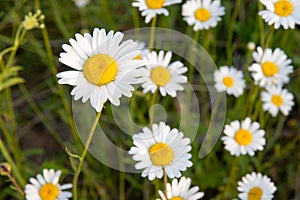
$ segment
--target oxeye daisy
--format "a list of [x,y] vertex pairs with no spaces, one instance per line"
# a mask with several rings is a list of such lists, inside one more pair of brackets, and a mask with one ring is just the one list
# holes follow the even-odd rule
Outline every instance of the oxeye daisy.
[[270,86],[266,87],[266,91],[261,92],[261,99],[263,103],[263,110],[267,111],[274,117],[277,115],[279,110],[286,116],[288,115],[291,109],[294,104],[294,96],[285,89],[283,89],[279,86]]
[[213,0],[215,1],[207,0],[188,0],[182,7],[182,14],[184,18],[183,19],[191,26],[193,26],[194,31],[196,31],[206,29],[206,30],[210,28],[215,27],[220,20],[221,22],[221,18],[225,13],[225,8],[221,5],[221,1],[219,0]]
[[163,7],[168,6],[174,4],[180,3],[183,1],[181,0],[135,0],[132,4],[133,7],[138,7],[139,11],[143,12],[141,14],[141,15],[146,17],[145,19],[145,23],[149,23],[153,17],[154,17],[157,15],[163,14],[166,16],[170,15],[169,14],[168,10]]
[[181,91],[185,88],[179,84],[183,84],[187,82],[187,77],[183,75],[188,69],[184,66],[182,62],[176,61],[170,64],[171,58],[172,58],[172,54],[170,51],[165,54],[162,50],[158,54],[154,51],[150,52],[144,59],[146,67],[139,68],[141,74],[140,83],[142,83],[143,91],[145,94],[150,90],[153,94],[158,88],[162,96],[166,96],[166,94],[171,95],[169,96],[176,97],[176,91]]
[[167,182],[166,189],[167,197],[166,199],[165,193],[160,190],[158,191],[160,196],[162,199],[163,200],[196,200],[201,199],[204,195],[204,193],[203,192],[199,192],[199,187],[197,186],[190,188],[191,184],[191,178],[181,177],[179,181],[179,183],[177,179],[173,179],[172,184],[168,183]]
[[240,122],[236,120],[225,126],[224,132],[226,136],[223,136],[221,139],[225,145],[225,149],[229,151],[231,155],[240,156],[242,153],[242,155],[249,154],[250,156],[254,156],[254,152],[258,150],[263,150],[263,146],[265,145],[266,141],[264,137],[265,131],[261,129],[260,128],[259,130],[260,126],[258,122],[251,122],[251,120],[248,116],[244,121]]
[[234,67],[223,66],[214,72],[214,75],[215,87],[218,92],[227,91],[225,92],[229,95],[233,95],[236,97],[238,97],[243,94],[243,91],[245,87],[245,83],[244,76],[242,72],[234,68]]
[[181,171],[185,171],[187,168],[192,166],[192,162],[188,160],[190,159],[192,154],[188,153],[191,149],[190,142],[190,138],[184,138],[183,132],[180,132],[175,128],[171,130],[170,127],[163,122],[158,123],[160,124],[152,124],[152,130],[146,127],[142,130],[144,131],[134,135],[133,136],[133,142],[135,146],[130,148],[129,154],[133,154],[133,160],[138,161],[138,162],[135,166],[136,169],[144,169],[142,173],[142,177],[146,177],[150,180],[163,177],[163,172],[164,170],[169,178],[177,178],[181,176]]
[[249,71],[251,71],[251,74],[254,79],[256,84],[259,84],[260,87],[264,87],[268,85],[280,85],[288,83],[290,79],[289,74],[293,72],[293,67],[291,64],[292,62],[283,51],[278,48],[276,48],[273,53],[272,50],[268,48],[264,50],[260,47],[259,48],[258,46],[257,51],[253,52],[253,58],[256,63],[254,63],[249,67]]
[[95,28],[92,36],[88,33],[83,35],[79,34],[74,35],[76,39],[69,39],[71,45],[65,44],[61,47],[66,51],[60,54],[59,61],[76,70],[62,72],[57,74],[59,84],[68,84],[74,86],[74,88],[71,92],[75,100],[82,98],[83,103],[90,99],[91,106],[95,108],[97,112],[101,111],[105,102],[108,100],[114,105],[118,106],[120,102],[119,98],[123,95],[130,97],[134,89],[132,85],[137,83],[136,77],[139,76],[136,71],[137,68],[143,65],[144,61],[132,59],[141,53],[137,49],[137,43],[130,40],[120,43],[124,36],[124,34],[120,32],[115,33],[111,30],[107,35],[104,29]]
[[273,197],[273,195],[276,190],[276,188],[274,184],[269,177],[266,176],[259,173],[252,172],[251,174],[247,174],[246,176],[242,177],[242,181],[238,181],[238,188],[237,188],[240,193],[238,195],[241,200],[271,200]]
[[278,29],[281,25],[285,29],[289,28],[293,29],[295,28],[295,24],[300,24],[300,1],[298,0],[260,0],[260,2],[264,5],[265,5],[267,10],[263,10],[259,12],[259,15],[270,25],[274,24],[275,29]]
[[72,197],[72,193],[71,192],[63,191],[64,190],[72,188],[72,184],[69,183],[67,184],[60,185],[58,182],[61,174],[60,170],[56,171],[53,169],[44,169],[43,172],[43,176],[40,174],[37,175],[36,178],[30,178],[29,181],[30,183],[25,185],[25,195],[27,200],[67,200]]

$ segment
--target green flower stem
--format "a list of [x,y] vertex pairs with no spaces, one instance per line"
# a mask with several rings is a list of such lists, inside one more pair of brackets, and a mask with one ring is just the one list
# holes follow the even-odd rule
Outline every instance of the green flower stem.
[[241,0],[237,0],[235,4],[233,13],[231,19],[230,25],[229,27],[227,41],[226,45],[227,63],[230,65],[232,65],[233,51],[233,47],[232,43],[234,30],[234,26],[236,23],[236,22],[239,12],[241,4]]
[[237,156],[235,156],[233,162],[232,161],[232,166],[230,172],[226,186],[222,195],[221,200],[229,199],[227,197],[227,193],[230,191],[232,183],[235,182],[235,174],[236,176],[235,172],[237,171],[237,166],[239,157]]
[[101,115],[101,112],[98,112],[92,126],[88,135],[88,137],[84,146],[84,150],[82,152],[80,156],[79,163],[76,169],[75,174],[73,178],[73,200],[77,200],[77,190],[78,180],[80,173],[81,172],[83,163],[87,153],[89,147],[96,129],[97,125]]
[[[157,97],[158,91],[159,90],[158,87],[152,96],[150,100],[150,102],[148,107],[150,110],[151,106],[152,106],[154,105]],[[148,124],[152,125],[154,121],[154,114],[152,109],[152,112],[149,113],[150,123]]]
[[152,50],[154,47],[155,33],[155,29],[157,21],[157,16],[155,16],[152,20],[151,24],[150,39],[149,44],[149,48]]
[[[262,18],[263,17],[258,16],[259,19],[258,20],[259,27],[260,39],[260,44],[262,47],[265,42],[264,26],[264,22]],[[263,8],[262,4],[258,1],[257,0],[258,4],[258,9],[259,11],[263,9]]]
[[107,0],[102,0],[102,4],[104,11],[104,13],[108,22],[108,23],[112,30],[116,30],[117,29],[116,24],[113,19],[111,13],[112,13],[109,8]]
[[194,60],[195,58],[193,52],[195,51],[193,51],[196,46],[198,43],[199,35],[200,31],[196,31],[195,33],[194,31],[194,35],[193,38],[194,42],[191,48],[190,49],[188,57],[189,61],[191,64],[190,69],[189,67],[188,78],[190,83],[193,83],[194,75]]
[[264,46],[265,49],[269,47],[271,41],[274,31],[274,27],[272,26],[270,31],[269,31],[267,39]]
[[16,189],[21,196],[24,196],[25,195],[24,192],[20,186],[12,175],[13,174],[9,173],[7,175],[9,179],[13,184],[16,188]]
[[286,117],[284,116],[280,116],[279,120],[278,120],[276,128],[274,134],[272,134],[272,137],[268,140],[267,145],[265,148],[264,152],[268,152],[274,145],[279,138],[282,132],[284,125],[285,120],[286,122]]
[[1,151],[3,156],[7,162],[11,165],[13,174],[14,174],[21,187],[24,187],[25,185],[25,181],[17,166],[10,155],[6,147],[2,141],[1,137],[0,140],[0,149]]
[[[56,68],[54,58],[51,47],[50,42],[50,41],[46,25],[45,24],[45,28],[42,29],[42,33],[46,50],[49,62],[49,65],[54,79],[56,80],[57,69]],[[75,139],[78,140],[77,130],[74,123],[70,106],[65,97],[64,92],[62,85],[58,84],[59,93],[63,106],[68,117],[68,122],[72,132]]]
[[167,192],[167,186],[168,180],[165,168],[163,166],[162,170],[163,168],[163,177],[164,185],[165,191],[164,189],[166,199],[168,199]]
[[[135,7],[131,7],[132,11],[132,14],[134,26],[136,29],[140,27],[139,16],[136,8]],[[137,30],[135,30],[135,35],[136,33],[137,38],[140,38],[138,37],[139,35],[139,31]]]

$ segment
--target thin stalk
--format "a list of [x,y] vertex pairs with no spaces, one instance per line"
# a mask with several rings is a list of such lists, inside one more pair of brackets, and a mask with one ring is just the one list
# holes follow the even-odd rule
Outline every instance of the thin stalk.
[[149,44],[149,48],[152,50],[154,47],[155,33],[155,29],[157,21],[157,16],[155,16],[152,20],[151,24],[150,39]]
[[11,165],[12,169],[12,171],[15,175],[15,176],[20,184],[22,188],[24,185],[25,187],[25,181],[22,175],[19,170],[19,169],[16,165],[9,153],[6,147],[2,141],[1,137],[0,140],[0,149],[2,153],[3,156],[7,162]]
[[[152,96],[150,100],[149,107],[150,110],[151,106],[155,104],[156,99],[158,92],[159,88],[158,90],[158,87]],[[153,110],[149,113],[150,123],[150,125],[152,125],[154,121],[154,117]]]
[[271,40],[274,32],[274,27],[272,26],[267,38],[266,42],[264,46],[265,49],[269,47],[270,43]]
[[164,185],[165,191],[164,189],[166,199],[168,199],[167,192],[167,185],[168,181],[166,171],[164,167],[162,168],[163,170],[163,177]]
[[[55,65],[53,53],[51,48],[50,41],[46,25],[45,24],[45,28],[42,29],[42,33],[46,50],[49,62],[49,65],[54,79],[56,80],[56,78],[57,70]],[[58,84],[59,93],[63,106],[68,117],[68,121],[69,125],[71,128],[73,135],[75,139],[78,139],[77,130],[74,124],[73,118],[72,117],[72,113],[69,104],[66,99],[64,95],[64,91],[62,85]]]
[[16,189],[21,196],[24,196],[24,192],[20,186],[12,175],[13,174],[9,173],[7,175],[9,179],[13,184],[16,188]]
[[233,161],[229,176],[227,184],[221,198],[223,200],[227,199],[226,194],[227,196],[228,191],[230,191],[231,187],[231,183],[235,181],[235,177],[234,177],[237,166],[238,161],[239,157],[237,156],[235,156]]
[[[258,22],[259,26],[260,40],[260,44],[262,47],[265,41],[264,27],[264,23],[262,18],[259,16],[259,24]],[[262,10],[263,8],[262,4],[258,1],[258,10]]]
[[96,129],[97,125],[101,115],[101,112],[98,112],[92,126],[85,144],[84,147],[83,151],[80,156],[79,163],[76,169],[75,174],[73,178],[73,200],[77,200],[77,190],[78,180],[80,173],[81,172],[83,163],[87,153],[89,147]]
[[107,0],[102,0],[103,7],[105,15],[109,25],[111,28],[111,29],[116,30],[117,26],[116,28],[116,24],[113,19],[111,13],[112,13],[109,8]]
[[234,9],[231,20],[228,32],[228,34],[226,46],[227,61],[229,65],[232,65],[233,50],[232,39],[233,41],[234,26],[238,16],[241,4],[241,0],[237,0],[235,4]]

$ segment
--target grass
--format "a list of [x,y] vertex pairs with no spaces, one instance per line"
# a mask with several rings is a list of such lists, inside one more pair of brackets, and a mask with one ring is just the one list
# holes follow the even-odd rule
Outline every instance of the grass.
[[[0,61],[0,150],[0,162],[9,162],[12,168],[12,174],[18,184],[23,189],[29,178],[35,176],[45,168],[61,169],[63,173],[62,181],[67,183],[72,181],[78,161],[75,155],[80,155],[83,150],[73,119],[71,107],[72,101],[70,94],[71,87],[58,85],[55,75],[59,72],[67,70],[66,66],[58,62],[58,55],[62,50],[61,45],[68,42],[78,32],[91,31],[96,27],[122,31],[147,26],[137,9],[132,8],[129,1],[92,0],[88,7],[78,9],[71,0],[30,1],[5,0],[0,2],[0,51],[6,53]],[[272,28],[262,21],[256,12],[263,7],[257,1],[245,0],[223,0],[222,4],[226,9],[226,14],[216,28],[199,32],[198,41],[210,55],[217,66],[232,65],[244,71],[246,81],[248,86],[241,97],[237,98],[227,96],[226,123],[249,116],[259,121],[266,132],[267,144],[262,152],[257,152],[255,157],[241,156],[237,160],[225,150],[222,142],[218,141],[212,150],[206,157],[199,159],[198,152],[208,127],[211,114],[206,87],[201,87],[197,93],[199,100],[206,99],[200,103],[200,123],[197,136],[193,141],[192,160],[194,165],[182,174],[192,178],[192,185],[198,185],[205,194],[204,199],[228,199],[237,198],[237,181],[247,173],[258,171],[271,177],[277,188],[274,199],[300,199],[300,164],[299,137],[300,125],[299,104],[300,98],[299,57],[300,37],[299,26],[292,30],[276,29],[269,38]],[[259,45],[273,48],[280,47],[293,61],[294,71],[286,88],[295,95],[295,105],[287,118],[279,114],[275,119],[260,111],[259,101],[253,81],[247,68],[252,63],[251,52],[247,48],[248,41],[252,41]],[[157,190],[163,188],[162,180],[149,181],[138,173],[124,173],[107,166],[88,153],[83,165],[78,184],[78,199],[153,199],[158,198]],[[110,140],[115,144],[127,151],[132,145],[131,137],[123,132],[114,121],[111,104],[107,104],[103,112],[99,123]],[[182,19],[180,5],[169,6],[170,16],[161,16],[157,18],[156,26],[176,30],[191,37],[195,36],[191,28]],[[131,118],[140,125],[148,125],[148,108],[144,106],[137,111],[139,107],[151,101],[151,95],[143,95],[139,89],[130,101]],[[45,28],[21,31],[19,38],[17,32],[27,12],[34,12],[39,8],[45,16]],[[168,119],[174,128],[178,126],[180,118],[176,102],[171,97],[163,98],[158,95],[157,100],[168,110]],[[25,199],[17,191],[7,176],[0,176],[0,199]],[[190,75],[195,86],[203,85],[203,79],[195,72]]]

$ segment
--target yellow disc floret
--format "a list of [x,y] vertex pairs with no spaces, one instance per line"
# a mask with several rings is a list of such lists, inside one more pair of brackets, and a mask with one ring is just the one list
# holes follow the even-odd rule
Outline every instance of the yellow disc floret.
[[150,159],[154,165],[161,166],[166,166],[170,164],[173,160],[174,158],[174,153],[172,149],[168,144],[164,143],[157,143],[153,145],[149,148]]
[[272,98],[272,100],[271,100],[273,104],[277,106],[278,107],[280,107],[283,103],[284,102],[283,98],[279,95],[273,95]]
[[45,184],[40,188],[39,193],[40,196],[42,200],[56,200],[59,195],[59,190],[57,186],[51,183],[47,183]]
[[223,84],[228,88],[232,87],[234,84],[234,79],[231,77],[224,77],[223,80]]
[[114,81],[116,76],[118,72],[118,66],[116,62],[113,58],[106,54],[99,54],[92,56],[85,61],[83,69],[83,73],[88,82],[92,84],[100,86],[103,85],[107,84],[112,81]]
[[163,67],[159,66],[154,68],[151,70],[151,79],[155,84],[159,86],[163,86],[167,84],[170,80],[171,79],[171,75],[168,69],[167,69]]
[[248,200],[261,200],[261,198],[263,194],[263,192],[261,188],[257,187],[253,187],[248,193]]
[[252,135],[249,131],[244,129],[239,129],[241,130],[238,130],[235,134],[234,138],[238,144],[244,146],[249,145],[252,141]]
[[194,16],[195,14],[195,18],[202,22],[204,22],[208,20],[209,18],[210,20],[211,15],[209,10],[205,8],[200,8],[196,10]]
[[153,9],[158,9],[162,8],[165,2],[165,0],[146,0],[146,5],[147,3],[148,8]]
[[288,0],[280,0],[278,1],[274,4],[275,11],[274,9],[274,11],[276,14],[282,17],[290,16],[293,11],[293,7],[292,3]]
[[265,76],[270,77],[271,77],[278,73],[278,66],[273,62],[266,62],[262,64],[262,71]]

